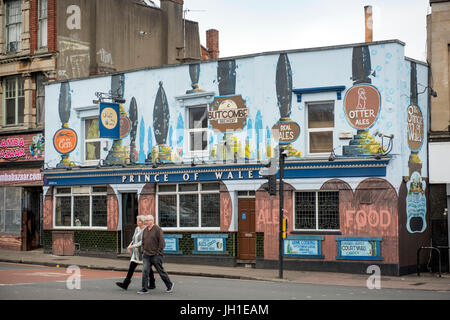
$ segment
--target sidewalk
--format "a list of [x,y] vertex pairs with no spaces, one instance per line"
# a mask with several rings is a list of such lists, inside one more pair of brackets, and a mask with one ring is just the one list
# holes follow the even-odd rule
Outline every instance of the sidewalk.
[[[278,279],[279,272],[278,269],[259,269],[240,267],[222,267],[203,265],[190,265],[184,264],[164,263],[164,267],[169,274],[176,275],[200,276],[247,280],[254,280],[296,283],[366,287],[370,274],[353,274],[322,272],[299,271],[283,270],[284,279]],[[57,256],[50,254],[45,254],[42,249],[30,251],[15,251],[0,249],[0,262],[5,262],[31,264],[65,268],[71,265],[76,265],[82,268],[86,268],[119,271],[123,271],[125,275],[129,265],[129,260],[123,259],[112,259],[92,257],[76,256]],[[420,276],[413,274],[398,277],[394,276],[385,277],[381,276],[381,288],[448,291],[450,295],[450,273],[444,273],[441,278],[436,274],[427,273],[422,270]]]

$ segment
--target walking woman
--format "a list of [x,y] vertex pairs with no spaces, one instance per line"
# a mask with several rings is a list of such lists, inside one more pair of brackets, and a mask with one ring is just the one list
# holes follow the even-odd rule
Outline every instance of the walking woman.
[[[117,282],[115,284],[126,291],[131,281],[131,279],[138,264],[142,264],[142,233],[146,226],[145,223],[145,216],[140,214],[137,218],[137,226],[134,233],[132,240],[127,249],[131,256],[129,268],[127,275],[123,282]],[[150,270],[150,279],[149,288],[152,289],[155,287],[155,280],[153,270]]]

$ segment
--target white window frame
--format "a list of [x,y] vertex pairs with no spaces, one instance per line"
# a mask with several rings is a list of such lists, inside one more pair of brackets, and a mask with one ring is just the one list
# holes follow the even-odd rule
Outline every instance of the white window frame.
[[[3,120],[3,126],[14,126],[23,125],[25,121],[21,122],[18,122],[20,105],[19,104],[19,98],[23,98],[24,119],[25,117],[25,79],[20,76],[16,76],[12,77],[7,77],[3,79]],[[7,124],[7,110],[6,101],[10,99],[15,99],[15,122],[12,124]],[[7,84],[10,81],[14,81],[14,96],[8,97],[9,90]],[[22,81],[23,86],[20,88],[20,82]]]
[[42,49],[47,48],[48,44],[48,0],[38,0],[38,45],[39,49]]
[[[293,231],[303,231],[308,232],[306,231],[325,232],[339,232],[341,227],[340,218],[341,213],[339,209],[340,202],[339,191],[331,190],[320,190],[322,191],[314,190],[296,190],[298,191],[294,191],[293,198],[293,214],[292,219],[293,227]],[[320,229],[318,228],[319,224],[319,196],[318,198],[319,193],[323,193],[325,192],[337,192],[338,194],[338,201],[339,229]],[[296,214],[296,194],[299,193],[307,193],[305,192],[314,193],[315,193],[315,228],[313,229],[297,229],[296,226],[295,222]]]
[[[328,156],[331,152],[310,152],[310,133],[321,132],[331,132],[332,136],[332,148],[334,148],[334,132],[336,124],[336,105],[334,100],[325,100],[323,101],[311,101],[306,103],[306,110],[305,115],[306,119],[306,123],[305,127],[307,132],[306,137],[307,155],[311,157],[319,157]],[[333,104],[334,112],[333,127],[319,128],[309,128],[309,107],[319,104],[325,104],[329,103]]]
[[[99,164],[102,158],[102,147],[103,139],[99,137],[100,138],[92,139],[87,139],[86,136],[86,121],[89,120],[98,120],[98,117],[86,117],[82,119],[82,132],[83,136],[82,157],[82,163],[88,165],[95,165]],[[92,160],[88,160],[86,159],[87,153],[86,143],[92,143],[95,142],[99,142],[100,146],[100,152],[99,159]]]
[[[107,230],[107,226],[102,227],[100,226],[92,226],[93,219],[93,209],[92,211],[93,203],[93,196],[106,196],[106,202],[107,200],[107,191],[103,192],[93,192],[94,187],[107,187],[105,186],[64,186],[56,187],[54,191],[53,219],[53,229],[71,229],[94,230]],[[89,196],[89,226],[78,226],[74,225],[74,196]],[[56,201],[58,197],[71,197],[71,226],[56,226]],[[81,187],[89,188],[89,193],[78,193],[73,189]],[[71,192],[67,193],[57,194],[58,187],[60,189],[69,189],[70,187]]]
[[[216,190],[209,190],[205,191],[201,190],[201,184],[208,184],[208,182],[203,183],[191,183],[197,185],[197,191],[179,191],[179,186],[188,184],[190,183],[167,184],[168,185],[176,185],[176,191],[162,192],[159,190],[160,186],[165,186],[166,184],[161,184],[157,185],[156,200],[156,220],[158,225],[160,225],[159,220],[159,195],[176,195],[177,207],[177,227],[162,227],[163,230],[172,231],[220,231],[220,187]],[[198,227],[180,227],[180,195],[186,195],[188,194],[193,194],[198,195]],[[201,227],[202,223],[201,198],[205,194],[219,194],[219,227]]]
[[[22,0],[10,0],[5,2],[5,16],[4,20],[5,32],[5,53],[16,53],[21,51],[22,29],[23,18],[22,15]],[[19,21],[11,23],[8,16],[9,12],[9,7],[15,3],[19,5],[20,14],[16,17],[20,17]],[[11,40],[10,35],[10,31],[12,27],[16,27],[17,29],[15,32],[16,38]],[[10,50],[10,43],[16,42],[16,47],[14,51]]]
[[[200,108],[204,108],[206,111],[206,115],[208,112],[208,107],[205,103],[205,105],[202,105],[190,106],[186,108],[186,114],[187,112],[186,118],[187,120],[186,125],[188,153],[191,157],[196,157],[194,156],[203,157],[209,155],[210,148],[209,143],[209,141],[208,119],[206,119],[207,123],[207,124],[206,128],[190,128],[190,110],[193,109]],[[203,150],[191,150],[191,133],[204,133],[202,132],[206,132],[206,148]]]

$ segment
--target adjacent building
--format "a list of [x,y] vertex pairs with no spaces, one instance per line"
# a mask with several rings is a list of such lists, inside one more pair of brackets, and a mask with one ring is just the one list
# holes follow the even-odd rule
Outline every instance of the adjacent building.
[[[369,265],[379,265],[383,274],[399,275],[416,271],[416,250],[431,241],[430,214],[428,210],[428,132],[429,96],[420,89],[430,81],[428,64],[405,57],[403,42],[395,40],[337,46],[248,55],[102,75],[68,81],[58,81],[46,86],[46,123],[45,138],[48,142],[45,154],[43,239],[45,252],[62,255],[88,254],[116,256],[125,251],[132,235],[137,214],[153,214],[166,235],[166,259],[170,261],[230,265],[245,263],[264,268],[278,267],[279,197],[267,192],[267,178],[261,174],[266,161],[275,156],[280,143],[287,153],[283,190],[287,237],[283,240],[284,268],[289,269],[354,272],[365,273]],[[110,101],[97,93],[110,91],[116,94]],[[423,255],[421,263],[428,261]]]
[[[45,149],[44,128],[45,84],[55,80],[62,81],[124,70],[201,60],[202,54],[199,37],[198,23],[184,19],[183,0],[162,0],[159,8],[150,1],[118,0],[2,0],[0,5],[0,220],[0,246],[15,249],[30,249],[42,244],[42,172]],[[209,58],[212,52],[218,52],[218,47],[205,49],[205,56]]]
[[[450,247],[450,236],[448,208],[450,207],[450,167],[447,162],[450,157],[450,93],[449,89],[450,67],[450,1],[436,0],[429,0],[432,12],[427,17],[427,43],[428,61],[430,65],[430,77],[429,88],[421,87],[421,91],[432,89],[434,94],[430,97],[429,159],[430,163],[429,171],[430,183],[430,211],[432,220],[433,236],[433,246]],[[449,250],[441,249],[443,270],[449,269]],[[434,266],[438,265],[438,257],[434,256]]]

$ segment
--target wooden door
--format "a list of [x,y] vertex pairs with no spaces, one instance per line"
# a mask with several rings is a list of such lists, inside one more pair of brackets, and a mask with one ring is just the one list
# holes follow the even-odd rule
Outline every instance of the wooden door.
[[136,226],[136,220],[138,213],[138,200],[137,193],[122,193],[121,201],[122,200],[121,206],[122,212],[122,246],[125,250],[132,240]]
[[238,216],[239,214],[238,223],[238,260],[256,260],[256,234],[255,211],[255,198],[239,198],[238,203]]

